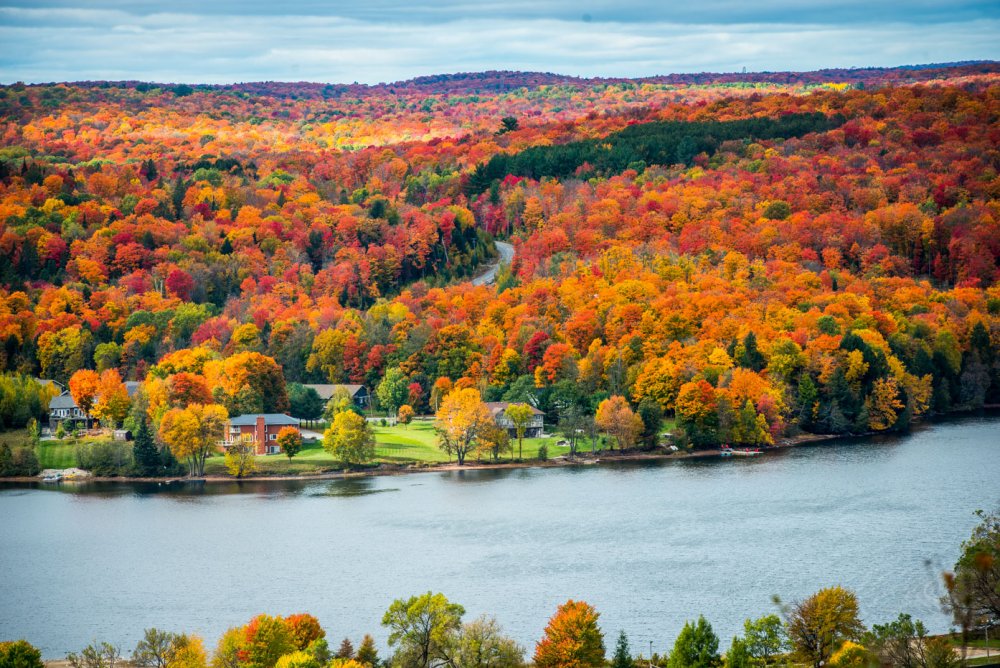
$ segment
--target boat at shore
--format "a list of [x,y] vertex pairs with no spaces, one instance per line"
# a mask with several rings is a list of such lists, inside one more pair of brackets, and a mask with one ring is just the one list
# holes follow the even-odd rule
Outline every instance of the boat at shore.
[[734,456],[747,457],[759,456],[764,452],[758,448],[748,448],[734,449],[727,445],[723,445],[720,450],[720,455],[723,457],[730,457]]

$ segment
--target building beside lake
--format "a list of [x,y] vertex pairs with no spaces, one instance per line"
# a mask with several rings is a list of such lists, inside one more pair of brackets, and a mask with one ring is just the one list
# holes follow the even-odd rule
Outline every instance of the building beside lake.
[[225,433],[227,438],[218,445],[224,450],[235,445],[249,443],[253,445],[256,455],[275,454],[281,451],[277,441],[278,434],[284,427],[292,427],[301,434],[300,421],[296,418],[283,414],[248,414],[230,418]]
[[366,386],[357,384],[304,384],[303,387],[313,389],[324,403],[327,404],[333,396],[341,392],[345,392],[357,408],[363,410],[368,408],[371,400],[371,396]]
[[[515,427],[506,413],[506,409],[513,404],[510,402],[485,402],[498,426],[507,429],[509,436],[513,438],[517,436]],[[543,432],[544,413],[536,408],[530,406],[532,413],[531,419],[525,430],[524,436],[528,438],[533,438],[540,437]]]
[[[58,389],[61,389],[61,393],[51,399],[48,408],[49,428],[54,432],[62,423],[65,429],[72,429],[79,423],[85,428],[89,428],[88,417],[77,405],[70,392],[61,384],[55,381],[43,380],[37,380],[41,385],[51,384]],[[124,385],[130,399],[134,397],[141,384],[136,381],[125,381]]]

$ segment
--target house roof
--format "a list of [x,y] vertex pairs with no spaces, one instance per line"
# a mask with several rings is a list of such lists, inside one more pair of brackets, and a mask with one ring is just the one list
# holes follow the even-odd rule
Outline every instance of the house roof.
[[[501,412],[505,411],[510,406],[518,402],[484,402],[494,416]],[[529,405],[528,405],[531,410],[533,415],[540,415],[544,416],[544,412],[534,407]]]
[[133,397],[141,386],[141,383],[137,381],[125,381],[124,384],[129,397]]
[[291,425],[298,426],[300,423],[299,419],[283,414],[246,414],[229,419],[230,426],[251,426],[256,425],[258,417],[263,417],[266,425]]
[[61,391],[64,389],[64,385],[58,381],[47,379],[33,378],[37,383],[42,386],[47,386],[51,385],[57,388]]
[[355,384],[304,384],[303,387],[314,389],[322,400],[327,401],[341,388],[345,389],[350,397],[354,398],[360,390],[364,389],[365,385]]
[[64,393],[52,398],[49,403],[49,410],[64,409],[70,409],[77,408],[76,403],[68,392],[64,392]]

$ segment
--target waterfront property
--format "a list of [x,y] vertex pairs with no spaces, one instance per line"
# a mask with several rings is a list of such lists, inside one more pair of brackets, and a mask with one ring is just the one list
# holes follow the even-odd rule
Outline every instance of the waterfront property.
[[369,407],[371,396],[366,386],[355,384],[304,384],[304,387],[313,389],[325,404],[329,402],[332,397],[340,391],[346,392],[356,407],[363,410]]
[[220,442],[219,447],[223,450],[238,444],[251,443],[254,447],[255,453],[259,455],[279,453],[280,449],[277,440],[278,434],[284,427],[293,427],[296,431],[300,431],[300,420],[284,414],[248,414],[230,418],[227,428],[225,440]]
[[[510,402],[485,402],[498,426],[507,429],[510,437],[514,438],[517,436],[515,426],[506,413],[507,408],[512,405]],[[541,436],[543,432],[543,427],[544,413],[536,408],[530,406],[532,413],[531,419],[525,430],[524,436],[528,438],[536,438]]]
[[[78,407],[69,390],[63,388],[62,384],[47,380],[37,380],[41,385],[51,384],[58,389],[61,389],[61,393],[51,399],[48,406],[49,428],[54,432],[61,422],[67,428],[72,428],[79,423],[88,429],[91,425],[87,415]],[[126,381],[124,384],[129,397],[133,398],[142,383],[135,381]]]

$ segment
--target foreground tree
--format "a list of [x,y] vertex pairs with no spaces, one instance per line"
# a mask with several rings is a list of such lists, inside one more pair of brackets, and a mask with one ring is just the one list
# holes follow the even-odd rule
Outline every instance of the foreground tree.
[[73,653],[68,654],[66,659],[72,668],[116,668],[124,663],[120,649],[109,643],[103,642],[89,645],[82,650],[79,654]]
[[366,634],[363,638],[355,654],[355,660],[363,665],[374,667],[379,664],[379,660],[377,650],[374,639],[371,635]]
[[399,409],[397,413],[397,421],[401,424],[405,426],[411,423],[414,417],[415,413],[412,407],[407,404],[403,404]]
[[627,637],[624,630],[620,630],[614,654],[611,661],[611,668],[635,668],[635,663],[631,654]]
[[823,589],[802,601],[792,605],[786,613],[786,624],[788,636],[799,659],[817,668],[828,663],[833,654],[847,641],[858,639],[865,629],[859,618],[857,597],[853,592],[838,586]]
[[157,475],[161,469],[161,455],[154,443],[152,434],[145,414],[138,416],[138,424],[133,445],[133,457],[139,473],[145,476]]
[[779,616],[770,613],[755,620],[746,619],[744,623],[744,640],[747,650],[752,657],[767,663],[774,657],[788,650],[788,643],[783,624]]
[[980,627],[993,627],[1000,624],[1000,512],[986,513],[979,511],[978,515],[982,520],[962,546],[962,552],[955,566],[955,573],[946,575],[948,594],[946,602],[951,609],[956,624],[964,630]]
[[368,462],[375,457],[375,442],[373,433],[365,418],[352,411],[346,411],[336,414],[331,425],[324,434],[323,447],[334,457],[350,467]]
[[718,651],[719,640],[711,626],[703,616],[699,616],[697,622],[687,622],[678,636],[669,657],[668,668],[712,668],[718,664],[720,659]]
[[130,663],[140,668],[166,668],[171,661],[177,648],[180,636],[175,633],[164,631],[154,628],[144,630],[144,636],[137,644],[132,653]]
[[449,647],[461,625],[461,618],[465,611],[461,605],[451,603],[443,594],[428,592],[422,595],[413,596],[406,600],[398,599],[393,602],[383,617],[382,624],[390,630],[388,641],[390,647],[397,648],[390,664],[401,668],[427,668],[440,662],[447,661]]
[[499,623],[492,617],[483,616],[463,625],[457,637],[452,643],[449,652],[449,665],[462,668],[519,668],[524,665],[524,649],[513,640],[503,634]]
[[599,614],[590,604],[569,600],[561,606],[549,621],[542,638],[536,645],[534,660],[535,668],[563,668],[570,666],[577,668],[596,668],[603,667],[605,662],[605,649],[603,635],[598,625]]
[[471,387],[452,391],[442,401],[437,416],[437,427],[441,436],[443,450],[456,456],[459,465],[463,465],[467,454],[475,447],[477,439],[494,421],[488,407],[482,402],[479,392]]
[[0,642],[0,667],[7,668],[44,668],[44,664],[42,660],[40,651],[24,639],[15,641],[6,641]]
[[100,374],[97,395],[93,405],[94,416],[116,428],[125,418],[128,414],[131,402],[126,388],[117,369],[108,369]]
[[190,476],[200,476],[204,474],[204,463],[207,456],[221,439],[228,417],[225,409],[221,406],[213,404],[209,405],[193,404],[185,408],[168,410],[162,418],[159,432],[161,438],[176,458],[187,461]]

